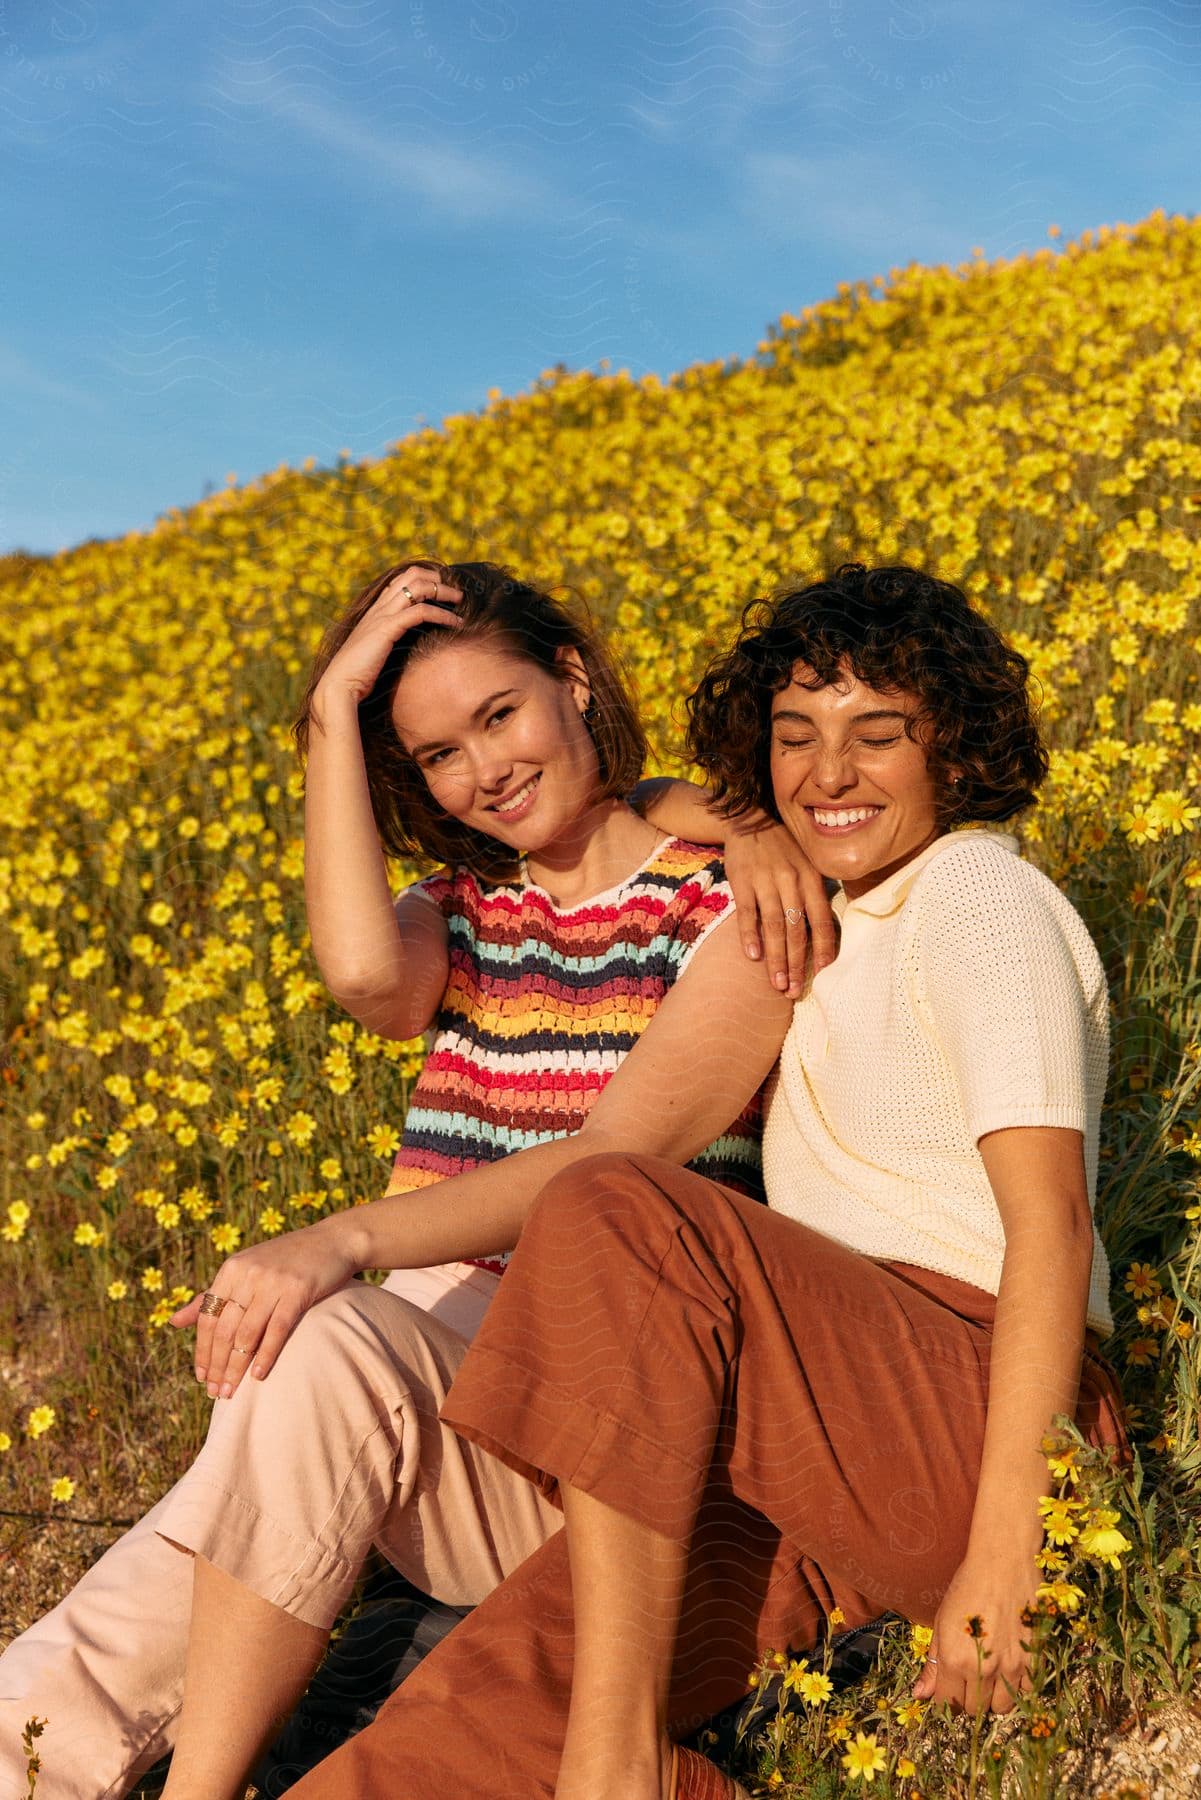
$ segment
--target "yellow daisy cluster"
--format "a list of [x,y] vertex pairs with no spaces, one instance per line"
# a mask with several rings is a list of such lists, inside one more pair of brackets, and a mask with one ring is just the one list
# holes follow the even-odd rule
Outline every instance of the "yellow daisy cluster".
[[[1053,776],[1024,832],[1030,850],[1057,879],[1100,858],[1171,854],[1186,886],[1201,887],[1201,694],[1197,683],[1201,541],[1201,222],[1159,215],[1005,262],[896,269],[777,322],[748,358],[695,366],[669,378],[547,370],[527,392],[414,433],[381,458],[284,468],[163,516],[151,529],[44,558],[0,558],[0,757],[0,956],[8,981],[0,1098],[6,1190],[0,1196],[0,1253],[20,1266],[20,1292],[73,1312],[112,1353],[167,1317],[232,1248],[382,1191],[424,1044],[385,1042],[335,1014],[311,956],[303,905],[302,783],[288,729],[324,626],[379,567],[411,553],[496,560],[577,595],[616,633],[666,769],[679,768],[679,698],[747,600],[845,558],[920,561],[964,585],[1032,660],[1054,749]],[[1117,897],[1133,916],[1163,919],[1162,864],[1150,864]],[[1167,1308],[1155,1296],[1142,1354],[1151,1359]],[[1192,1120],[1179,1126],[1186,1155],[1201,1138]]]
[[1060,1492],[1041,1497],[1038,1504],[1045,1542],[1036,1559],[1044,1577],[1036,1592],[1037,1609],[1049,1617],[1075,1617],[1085,1599],[1085,1592],[1072,1577],[1079,1577],[1089,1564],[1118,1571],[1122,1559],[1134,1546],[1121,1529],[1122,1514],[1103,1499],[1082,1494],[1079,1488],[1081,1454],[1094,1464],[1097,1456],[1061,1433],[1053,1432],[1043,1439],[1042,1450],[1050,1473]]
[[[900,1692],[875,1696],[874,1716],[862,1721],[840,1705],[832,1673],[835,1639],[828,1635],[815,1652],[819,1662],[813,1667],[809,1657],[794,1658],[782,1651],[767,1651],[749,1677],[752,1711],[747,1725],[761,1754],[759,1774],[768,1789],[799,1793],[812,1791],[808,1777],[824,1766],[827,1772],[840,1765],[847,1783],[873,1784],[878,1774],[910,1781],[917,1773],[914,1738],[928,1707],[908,1693],[913,1673],[903,1667]],[[929,1645],[930,1629],[912,1626],[909,1649]],[[831,1631],[846,1622],[840,1608],[827,1615]],[[854,1696],[862,1709],[873,1696],[861,1691]]]

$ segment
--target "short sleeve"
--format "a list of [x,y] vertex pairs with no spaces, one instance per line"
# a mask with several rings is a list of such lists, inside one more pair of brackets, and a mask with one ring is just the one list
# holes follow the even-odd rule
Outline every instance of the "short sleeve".
[[453,901],[458,873],[449,865],[445,865],[438,870],[398,891],[394,897],[394,904],[405,898],[416,896],[432,903],[445,915]]
[[915,927],[909,948],[912,978],[919,1006],[958,1085],[966,1123],[973,1141],[994,1130],[1017,1126],[1054,1126],[1087,1132],[1089,1124],[1089,1024],[1093,979],[1103,979],[1096,953],[1079,916],[1041,873],[1001,847],[982,844],[933,861],[914,889]]
[[670,909],[671,934],[668,949],[668,964],[673,982],[682,976],[697,951],[715,927],[735,911],[735,905],[721,859],[712,855],[711,848],[697,847],[698,854],[706,854],[707,860],[686,877],[676,895]]

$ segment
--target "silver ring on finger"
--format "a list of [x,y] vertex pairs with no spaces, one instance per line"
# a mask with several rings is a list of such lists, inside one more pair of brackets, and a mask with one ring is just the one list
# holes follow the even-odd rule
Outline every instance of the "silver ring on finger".
[[236,1344],[232,1348],[232,1353],[242,1357],[246,1357],[250,1355],[250,1351]]
[[405,595],[410,603],[416,603],[416,598],[407,585],[402,584],[400,588],[400,592]]
[[789,925],[796,925],[803,922],[805,916],[802,908],[790,907],[785,909],[784,914],[784,918]]

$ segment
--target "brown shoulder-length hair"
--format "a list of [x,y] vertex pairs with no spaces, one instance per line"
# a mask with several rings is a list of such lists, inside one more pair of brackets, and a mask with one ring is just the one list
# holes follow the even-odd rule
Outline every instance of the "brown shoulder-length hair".
[[779,819],[772,791],[770,764],[772,699],[791,682],[798,662],[812,671],[811,688],[833,685],[847,667],[866,685],[882,692],[910,692],[919,702],[905,729],[924,748],[937,791],[937,818],[942,829],[969,821],[1005,821],[1031,803],[1048,770],[1048,755],[1036,725],[1029,690],[1029,665],[954,585],[913,567],[844,564],[824,579],[753,602],[742,613],[741,630],[733,645],[713,661],[687,700],[689,753],[706,774],[717,806],[727,817],[757,806]]
[[401,744],[392,722],[392,705],[400,675],[412,660],[465,638],[498,637],[515,653],[560,680],[567,676],[557,652],[570,648],[580,655],[591,689],[585,719],[598,759],[597,800],[627,793],[640,778],[647,755],[647,740],[630,688],[616,657],[582,609],[521,580],[505,567],[487,562],[445,564],[425,555],[400,559],[376,576],[325,631],[292,732],[301,757],[308,753],[315,692],[334,657],[389,585],[409,566],[425,567],[464,594],[460,604],[443,603],[462,623],[453,633],[438,624],[420,623],[395,642],[370,693],[358,704],[358,719],[373,815],[385,854],[394,859],[415,858],[466,866],[484,879],[507,880],[517,873],[518,859],[512,848],[447,816],[435,803],[419,768]]

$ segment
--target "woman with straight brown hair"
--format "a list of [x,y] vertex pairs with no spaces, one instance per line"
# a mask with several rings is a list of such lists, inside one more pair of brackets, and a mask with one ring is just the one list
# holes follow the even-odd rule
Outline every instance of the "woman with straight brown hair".
[[[524,1480],[440,1427],[436,1412],[494,1294],[534,1196],[550,1177],[602,1147],[638,1149],[705,1169],[751,1196],[758,1191],[756,1092],[787,1028],[788,1000],[742,956],[729,886],[714,851],[663,833],[627,804],[646,752],[641,724],[610,652],[569,606],[497,566],[414,560],[381,573],[326,635],[295,730],[306,756],[305,895],[314,955],[333,996],[365,1029],[391,1040],[433,1031],[432,1049],[414,1091],[387,1196],[235,1254],[173,1322],[197,1326],[196,1373],[216,1402],[206,1445],[175,1487],[0,1659],[0,1767],[24,1781],[20,1734],[31,1713],[47,1717],[38,1800],[115,1798],[174,1741],[168,1800],[214,1800],[241,1794],[247,1772],[304,1688],[372,1545],[421,1590],[453,1604],[477,1603],[559,1526],[558,1511]],[[389,891],[384,853],[444,864],[395,900]],[[393,1270],[381,1288],[352,1279],[375,1268]]]

